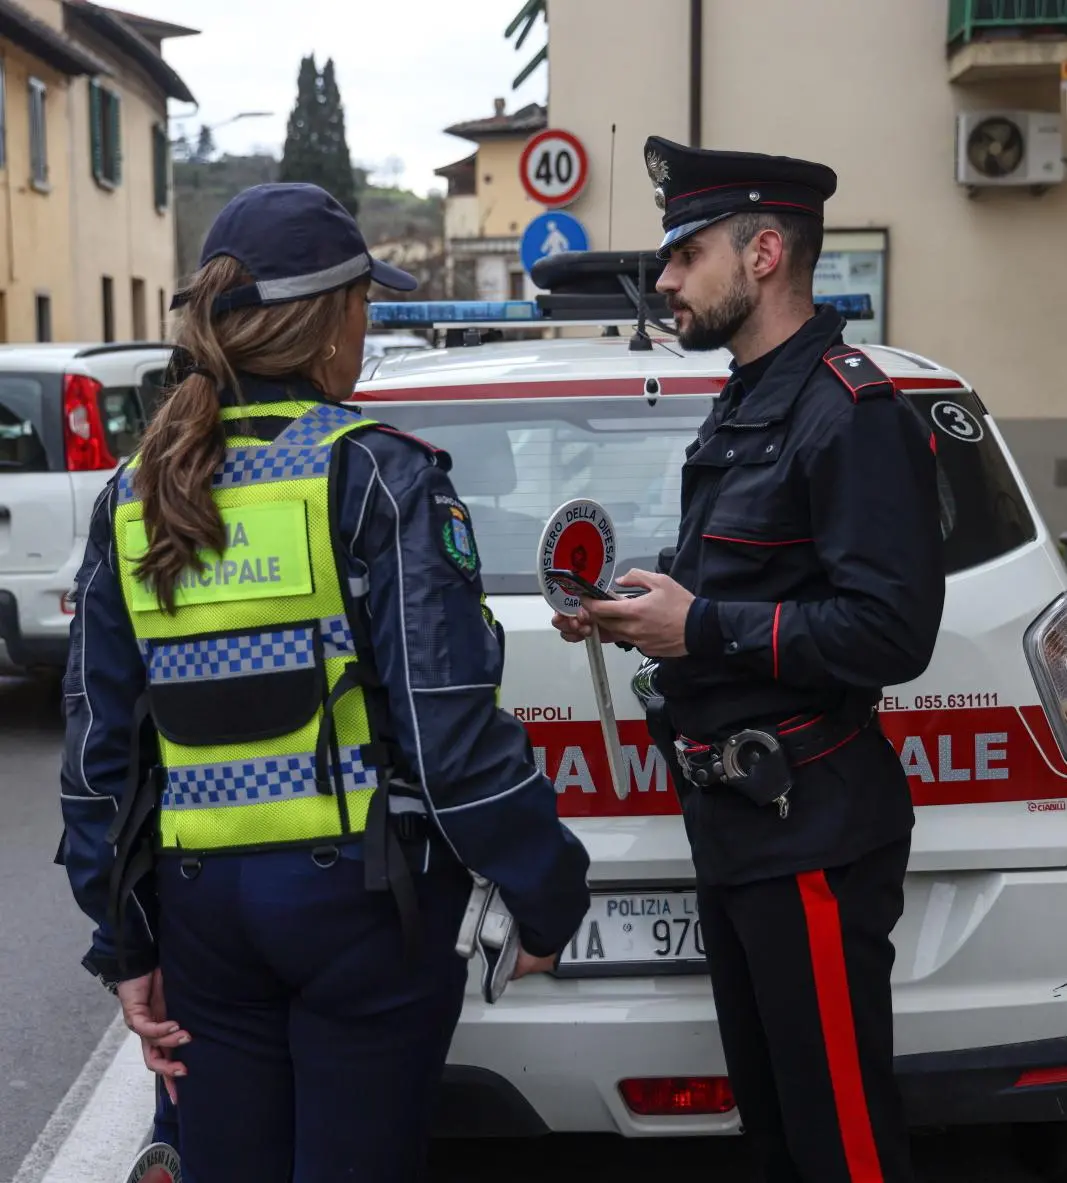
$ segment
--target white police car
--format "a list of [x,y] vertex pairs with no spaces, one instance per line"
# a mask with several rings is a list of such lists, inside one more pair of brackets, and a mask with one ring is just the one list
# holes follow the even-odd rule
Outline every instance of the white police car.
[[[366,413],[430,440],[453,455],[455,486],[473,514],[491,606],[508,633],[501,704],[525,722],[540,763],[556,787],[560,812],[592,854],[593,906],[555,974],[514,982],[496,1006],[481,1001],[474,967],[467,1004],[451,1050],[440,1124],[442,1134],[531,1135],[548,1131],[615,1132],[626,1136],[726,1134],[739,1131],[702,954],[689,849],[665,764],[651,742],[633,683],[641,658],[612,647],[605,653],[629,776],[629,794],[622,800],[613,792],[584,649],[559,643],[535,577],[535,555],[544,522],[563,501],[585,495],[607,505],[618,532],[620,574],[632,565],[653,569],[660,550],[676,542],[682,454],[728,375],[726,353],[680,354],[668,337],[631,350],[629,331],[581,338],[485,342],[477,327],[457,328],[471,309],[400,305],[375,311],[383,322],[446,319],[457,346],[368,365],[353,399]],[[904,915],[896,929],[895,1008],[899,1073],[912,1123],[925,1126],[986,1122],[1029,1123],[1025,1143],[1053,1177],[1067,1099],[1067,605],[1065,568],[995,424],[964,377],[903,350],[870,346],[865,350],[929,424],[938,446],[948,585],[943,627],[930,668],[917,683],[887,688],[881,706],[884,729],[901,755],[918,809]],[[537,306],[508,304],[478,310],[485,321],[508,324],[538,314]],[[533,319],[524,330],[559,326]]]

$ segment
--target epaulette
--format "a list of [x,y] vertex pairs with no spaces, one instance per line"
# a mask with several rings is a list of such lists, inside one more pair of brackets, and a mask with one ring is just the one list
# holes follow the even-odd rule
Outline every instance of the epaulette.
[[375,429],[391,436],[404,440],[418,448],[429,456],[434,463],[448,471],[451,467],[451,459],[445,451],[418,437],[386,424],[376,423]]
[[847,389],[856,403],[870,398],[895,397],[895,390],[891,380],[865,353],[851,346],[840,345],[832,348],[823,356],[823,361]]

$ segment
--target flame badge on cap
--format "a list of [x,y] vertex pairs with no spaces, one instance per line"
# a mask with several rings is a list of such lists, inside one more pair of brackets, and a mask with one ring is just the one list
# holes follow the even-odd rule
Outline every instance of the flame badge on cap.
[[667,162],[654,151],[650,150],[646,155],[646,165],[649,175],[655,186],[655,199],[657,207],[661,210],[665,209],[666,203],[665,192],[663,186],[669,179],[670,174]]

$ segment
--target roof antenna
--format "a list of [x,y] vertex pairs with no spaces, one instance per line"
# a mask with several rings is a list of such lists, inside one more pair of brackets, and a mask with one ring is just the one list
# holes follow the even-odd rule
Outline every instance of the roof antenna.
[[616,124],[613,123],[611,129],[611,143],[609,181],[608,237],[607,248],[610,253],[612,246],[614,177],[616,134]]
[[[616,125],[614,122],[611,128],[611,144],[609,178],[609,197],[608,220],[607,248],[610,253],[612,246],[613,214],[614,174],[615,161]],[[618,326],[610,325],[604,328],[602,335],[606,337],[616,337],[620,336]]]

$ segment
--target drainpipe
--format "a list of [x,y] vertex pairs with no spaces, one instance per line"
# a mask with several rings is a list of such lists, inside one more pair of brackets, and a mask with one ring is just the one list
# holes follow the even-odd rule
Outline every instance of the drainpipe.
[[691,147],[701,146],[702,132],[703,64],[703,0],[690,0],[690,79],[689,102],[689,139]]

